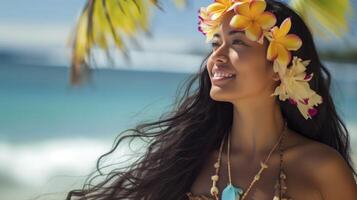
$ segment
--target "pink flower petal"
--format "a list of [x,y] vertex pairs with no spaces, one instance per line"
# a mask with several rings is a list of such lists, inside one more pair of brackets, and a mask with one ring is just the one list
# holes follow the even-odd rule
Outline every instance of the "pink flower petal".
[[294,99],[290,98],[288,99],[290,104],[295,105],[297,105],[297,103]]
[[309,74],[306,74],[304,78],[304,80],[309,81],[312,79],[313,75],[313,73]]
[[317,109],[313,108],[311,108],[308,110],[308,114],[312,117],[316,115],[318,113]]
[[307,105],[309,100],[310,99],[306,98],[302,100],[299,100],[299,102],[301,102],[303,104]]

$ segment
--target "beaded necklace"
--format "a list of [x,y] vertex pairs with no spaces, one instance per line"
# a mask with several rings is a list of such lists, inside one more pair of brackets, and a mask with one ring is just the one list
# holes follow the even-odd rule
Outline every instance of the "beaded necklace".
[[[251,189],[255,182],[256,182],[260,179],[261,173],[262,173],[264,169],[269,168],[268,167],[267,163],[272,153],[276,148],[279,143],[280,157],[280,165],[282,161],[282,152],[280,146],[280,142],[285,134],[286,130],[287,124],[286,120],[284,120],[284,126],[279,138],[277,142],[271,150],[267,156],[264,162],[260,162],[261,167],[257,174],[256,174],[245,192],[242,188],[234,186],[232,183],[231,175],[230,162],[230,134],[228,134],[227,154],[228,160],[228,172],[229,182],[222,192],[222,200],[244,200],[248,193]],[[210,192],[212,196],[214,196],[216,200],[219,200],[219,195],[218,197],[219,191],[217,185],[218,179],[219,181],[219,177],[218,173],[220,168],[221,157],[223,146],[225,139],[223,139],[221,143],[218,157],[217,161],[214,165],[215,170],[215,174],[211,178],[212,182],[212,186]],[[284,176],[282,177],[283,179],[285,175],[286,174],[282,173],[278,176]],[[281,194],[278,195],[281,196]]]

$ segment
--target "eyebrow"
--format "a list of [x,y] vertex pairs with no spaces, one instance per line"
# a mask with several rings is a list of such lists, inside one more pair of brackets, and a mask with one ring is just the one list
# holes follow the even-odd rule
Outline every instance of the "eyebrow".
[[[228,35],[232,35],[237,33],[244,34],[243,31],[233,30],[229,32]],[[217,33],[216,32],[213,36],[213,37],[217,37],[220,38],[220,35]]]

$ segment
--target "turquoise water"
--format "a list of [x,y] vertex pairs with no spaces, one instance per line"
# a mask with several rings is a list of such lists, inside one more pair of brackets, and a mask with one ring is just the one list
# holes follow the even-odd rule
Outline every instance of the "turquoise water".
[[2,65],[0,69],[0,108],[1,112],[0,121],[0,134],[3,139],[12,142],[24,142],[35,141],[53,138],[83,135],[84,136],[101,138],[111,136],[115,133],[134,124],[136,120],[151,119],[157,116],[164,110],[168,110],[173,100],[177,86],[189,74],[179,73],[150,72],[107,70],[99,70],[94,73],[93,80],[83,87],[70,88],[67,81],[69,72],[67,67],[42,67],[14,65],[10,66]]
[[[70,189],[81,186],[82,177],[94,169],[96,158],[109,150],[115,137],[119,132],[132,127],[141,121],[156,119],[162,113],[170,110],[178,88],[189,75],[184,73],[148,72],[102,69],[94,72],[92,81],[83,87],[71,88],[68,84],[69,69],[65,67],[53,67],[0,63],[0,70],[0,200],[20,200],[32,198],[39,194],[54,192],[60,192],[58,198],[49,198],[43,197],[43,199],[63,199],[64,193]],[[351,64],[326,63],[333,76],[332,88],[337,110],[345,121],[351,133],[352,145],[355,150],[357,142],[357,67]]]
[[[45,139],[80,135],[101,138],[112,135],[124,128],[128,128],[135,124],[138,120],[155,118],[163,112],[169,110],[179,84],[190,74],[178,73],[148,72],[117,70],[98,70],[94,72],[92,81],[83,87],[70,88],[68,84],[68,68],[62,67],[39,67],[28,65],[13,65],[0,64],[0,108],[1,112],[0,119],[0,135],[2,139],[11,142],[23,142],[36,141]],[[337,108],[344,119],[351,123],[357,122],[357,93],[355,89],[357,85],[357,69],[351,71],[351,67],[344,67],[345,73],[341,70],[336,73],[337,64],[331,71],[334,77],[333,84],[334,96]]]

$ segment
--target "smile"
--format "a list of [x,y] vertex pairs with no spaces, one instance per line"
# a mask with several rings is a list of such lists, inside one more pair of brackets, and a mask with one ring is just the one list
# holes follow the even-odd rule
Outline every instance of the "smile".
[[212,83],[212,84],[217,85],[223,85],[227,83],[235,78],[235,75],[228,77],[219,76],[215,76],[211,79]]

